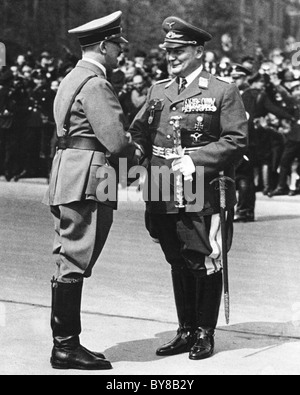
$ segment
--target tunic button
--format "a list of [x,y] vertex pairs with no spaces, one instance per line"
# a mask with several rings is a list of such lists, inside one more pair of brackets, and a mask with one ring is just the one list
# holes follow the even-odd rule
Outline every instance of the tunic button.
[[170,139],[173,137],[171,135],[167,135],[167,139],[171,140]]

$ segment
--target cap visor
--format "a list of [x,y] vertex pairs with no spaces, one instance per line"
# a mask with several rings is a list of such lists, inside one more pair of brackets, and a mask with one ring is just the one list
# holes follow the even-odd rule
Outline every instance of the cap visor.
[[162,49],[173,49],[185,47],[186,45],[181,44],[177,43],[174,43],[166,42],[158,46]]
[[110,40],[107,41],[109,41],[121,44],[127,44],[129,43],[128,40],[127,40],[123,37],[117,37],[119,38],[114,38]]

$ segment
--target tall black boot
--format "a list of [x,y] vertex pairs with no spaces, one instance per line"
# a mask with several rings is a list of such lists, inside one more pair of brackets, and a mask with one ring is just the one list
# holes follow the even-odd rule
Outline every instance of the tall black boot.
[[105,359],[104,355],[100,354],[96,355],[80,345],[79,336],[81,332],[81,321],[80,317],[81,311],[81,302],[83,282],[67,283],[60,283],[54,280],[52,283],[52,303],[51,326],[53,332],[54,344],[51,360],[52,367],[56,369],[100,370],[105,370],[112,369],[110,362]]
[[156,353],[159,356],[165,356],[176,355],[190,351],[196,339],[195,334],[196,327],[195,312],[196,281],[194,277],[185,267],[181,269],[174,269],[172,272],[172,276],[175,300],[179,323],[179,328],[176,336],[172,341],[158,349]]
[[200,360],[208,358],[214,354],[214,336],[218,320],[223,288],[222,275],[221,272],[216,274],[202,278],[197,278],[197,298],[196,302],[197,316],[197,340],[190,353],[190,359],[195,360]]

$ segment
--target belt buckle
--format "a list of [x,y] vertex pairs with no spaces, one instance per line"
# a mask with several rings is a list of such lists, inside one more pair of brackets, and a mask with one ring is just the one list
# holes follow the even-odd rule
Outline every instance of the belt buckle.
[[174,149],[172,148],[165,148],[164,150],[164,154],[165,156],[172,155],[174,153]]

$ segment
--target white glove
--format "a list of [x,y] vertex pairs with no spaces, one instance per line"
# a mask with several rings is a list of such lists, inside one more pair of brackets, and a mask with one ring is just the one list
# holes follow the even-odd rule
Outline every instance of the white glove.
[[175,160],[172,164],[172,169],[174,172],[179,171],[183,174],[185,181],[193,181],[193,177],[192,175],[196,172],[196,168],[194,163],[192,159],[189,155],[185,155],[180,158]]

